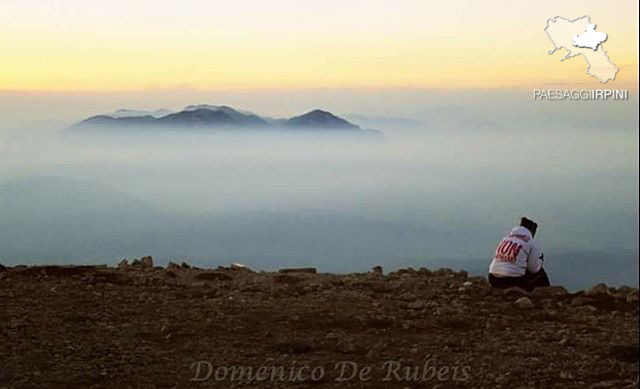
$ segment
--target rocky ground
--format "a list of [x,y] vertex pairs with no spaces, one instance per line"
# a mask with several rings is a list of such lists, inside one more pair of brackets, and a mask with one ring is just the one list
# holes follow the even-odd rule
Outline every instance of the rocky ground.
[[316,274],[314,269],[291,269],[275,273],[255,272],[239,265],[209,271],[171,263],[167,268],[154,267],[150,257],[112,267],[0,267],[0,388],[57,387],[146,387],[240,387],[431,388],[636,388],[638,381],[638,290],[625,287],[615,289],[600,285],[572,295],[560,287],[543,288],[530,294],[518,289],[492,290],[484,279],[449,270],[405,269],[386,274],[379,268],[363,274]]

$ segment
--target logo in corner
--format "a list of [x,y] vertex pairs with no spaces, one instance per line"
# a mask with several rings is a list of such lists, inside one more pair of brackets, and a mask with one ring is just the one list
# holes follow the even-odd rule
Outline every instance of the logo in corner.
[[550,55],[561,49],[566,50],[566,54],[559,60],[563,61],[566,59],[580,55],[584,58],[587,63],[586,73],[596,78],[602,83],[606,83],[610,80],[614,80],[619,69],[610,59],[602,44],[608,39],[608,34],[600,31],[596,31],[597,24],[592,23],[588,14],[574,19],[570,19],[558,16],[547,19],[547,23],[544,29],[545,32],[553,44],[553,48],[547,52]]

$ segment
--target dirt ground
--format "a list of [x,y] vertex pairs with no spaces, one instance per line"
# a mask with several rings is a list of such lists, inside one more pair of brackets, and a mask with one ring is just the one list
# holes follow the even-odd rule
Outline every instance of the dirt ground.
[[404,269],[383,275],[381,268],[359,274],[316,274],[313,269],[292,269],[277,273],[256,272],[237,266],[214,269],[195,269],[185,264],[154,267],[150,258],[114,267],[0,267],[0,388],[87,388],[280,387],[391,388],[636,388],[638,381],[638,290],[626,287],[615,289],[600,285],[572,295],[560,287],[543,288],[530,294],[518,289],[492,290],[485,279],[450,270]]

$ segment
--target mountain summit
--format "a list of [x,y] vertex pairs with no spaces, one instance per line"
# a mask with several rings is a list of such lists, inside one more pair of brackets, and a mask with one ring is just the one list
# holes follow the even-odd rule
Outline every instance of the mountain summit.
[[162,125],[194,127],[221,126],[243,126],[252,127],[269,125],[266,121],[254,114],[245,114],[228,107],[221,107],[215,109],[200,107],[192,109],[186,109],[180,112],[168,115],[157,120],[158,124]]
[[285,124],[290,127],[322,128],[335,129],[360,130],[360,127],[330,113],[330,112],[317,109],[305,114],[287,120]]

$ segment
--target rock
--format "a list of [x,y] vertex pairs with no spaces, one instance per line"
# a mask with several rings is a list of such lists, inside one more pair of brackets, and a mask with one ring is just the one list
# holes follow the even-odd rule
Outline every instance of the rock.
[[581,306],[586,305],[592,302],[592,300],[581,296],[580,296],[573,298],[571,301],[571,305],[574,306]]
[[508,296],[514,296],[518,295],[523,296],[528,296],[529,294],[528,292],[521,288],[517,287],[512,287],[505,289],[502,293],[503,295]]
[[591,388],[595,389],[606,388],[610,388],[623,387],[618,385],[622,384],[618,381],[608,380],[610,381],[601,381],[591,386]]
[[180,269],[180,265],[177,264],[177,263],[170,261],[167,265],[167,269],[176,270]]
[[348,338],[341,340],[336,346],[336,350],[342,353],[348,354],[356,352],[356,347],[353,342],[353,339],[349,338]]
[[632,292],[626,296],[626,299],[627,303],[633,303],[638,304],[639,299],[639,295],[638,291],[634,291],[636,292]]
[[376,293],[390,293],[394,291],[394,287],[390,283],[381,281],[372,281],[365,284],[363,285],[367,288],[372,291]]
[[437,276],[451,276],[455,275],[455,273],[452,269],[448,268],[441,268],[437,270],[433,273]]
[[374,266],[371,271],[375,274],[378,275],[383,275],[383,268],[380,266]]
[[203,281],[228,281],[233,279],[233,277],[225,273],[217,272],[206,272],[202,273],[195,276],[195,279]]
[[401,276],[405,275],[410,276],[411,276],[417,273],[417,271],[411,267],[407,267],[409,268],[403,268],[398,270],[396,273]]
[[21,318],[11,318],[8,323],[9,328],[14,329],[21,327],[24,327],[26,322],[25,319]]
[[478,276],[474,276],[476,277],[469,277],[469,281],[470,280],[476,284],[478,286],[486,287],[490,287],[489,281],[486,278]]
[[463,270],[462,269],[459,273],[458,271],[458,277],[465,279],[468,277],[468,272]]
[[7,270],[7,267],[1,264],[0,265],[0,273],[5,272],[3,271]]
[[534,305],[532,301],[527,297],[522,297],[518,299],[514,303],[518,308],[523,309],[529,309],[534,308]]
[[299,273],[316,274],[317,272],[316,268],[309,267],[307,268],[289,268],[281,269],[280,268],[279,273],[287,274],[288,273]]
[[627,295],[633,292],[637,292],[637,289],[626,285],[623,285],[616,289],[614,294],[618,297],[622,298],[626,298]]
[[597,311],[597,309],[595,306],[591,305],[583,305],[585,306],[581,306],[580,309],[583,310],[588,313],[593,313]]
[[560,286],[550,286],[548,287],[542,287],[536,288],[532,291],[531,295],[535,297],[554,297],[567,296],[569,293],[564,287]]
[[423,309],[427,307],[427,305],[424,301],[420,300],[418,300],[408,304],[407,306],[409,309],[413,309],[418,310]]
[[237,263],[233,263],[230,265],[230,269],[233,270],[238,271],[242,271],[251,272],[251,269],[245,265],[243,264]]
[[468,287],[473,286],[473,283],[470,281],[465,281],[463,284],[464,287]]
[[117,268],[119,269],[123,269],[128,267],[128,263],[127,259],[123,259],[118,263]]
[[561,371],[559,376],[560,376],[561,379],[570,380],[574,378],[573,374],[571,372],[565,371]]
[[169,278],[176,278],[177,276],[175,272],[172,270],[176,270],[175,269],[171,270],[172,269],[167,269],[165,273]]
[[432,274],[432,271],[429,269],[425,267],[420,267],[418,271],[418,273],[422,275],[426,275],[428,276]]
[[140,259],[135,259],[131,262],[131,266],[138,267],[139,267],[143,264],[142,263]]
[[597,296],[608,295],[609,293],[608,287],[604,283],[600,283],[585,291],[584,295],[587,296]]
[[494,288],[492,287],[486,291],[488,295],[499,297],[497,296],[503,296],[505,290],[503,289]]
[[414,294],[416,293],[406,292],[399,296],[399,299],[403,301],[411,302],[416,300],[417,298],[418,297]]
[[298,276],[291,274],[277,274],[273,276],[273,280],[275,283],[282,284],[294,285],[304,281],[304,277]]
[[147,268],[153,268],[153,260],[151,256],[146,256],[141,258],[141,263],[142,267]]
[[182,262],[180,266],[183,269],[191,269],[191,267],[188,263],[184,262]]

